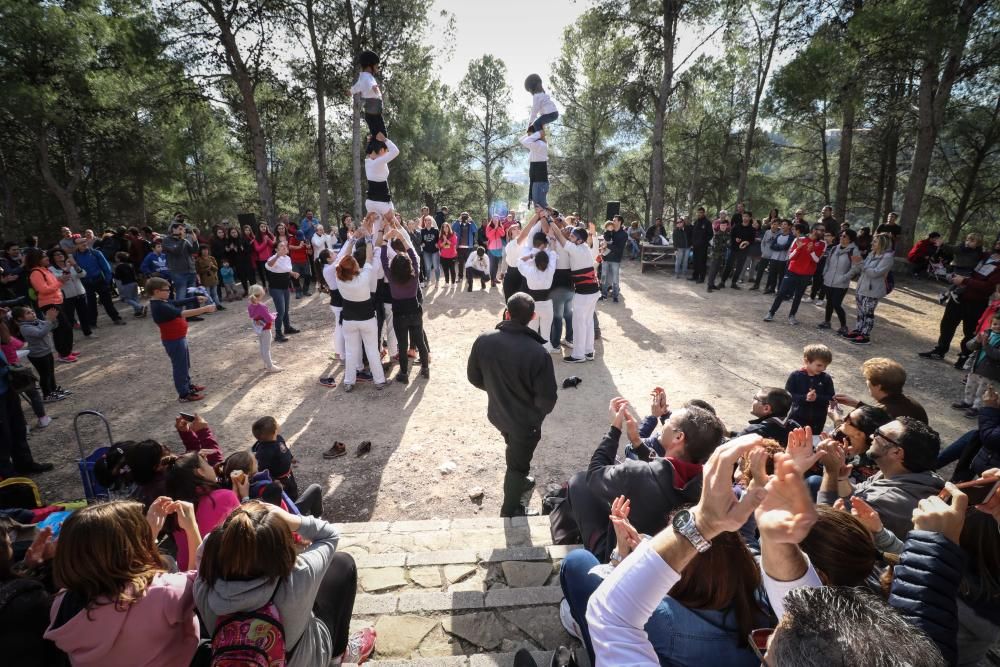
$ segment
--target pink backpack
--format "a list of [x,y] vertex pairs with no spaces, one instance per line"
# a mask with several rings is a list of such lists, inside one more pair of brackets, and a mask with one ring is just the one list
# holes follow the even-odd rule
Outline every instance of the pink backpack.
[[219,617],[211,640],[211,667],[286,667],[286,657],[284,631],[279,612],[272,599],[262,607],[253,611],[236,613]]

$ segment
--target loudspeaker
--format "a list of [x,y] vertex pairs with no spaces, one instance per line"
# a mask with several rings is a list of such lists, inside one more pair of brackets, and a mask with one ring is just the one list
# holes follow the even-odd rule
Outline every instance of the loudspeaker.
[[239,224],[241,228],[245,225],[250,225],[256,234],[258,224],[257,226],[256,218],[254,213],[241,213],[237,215]]
[[608,221],[612,220],[614,216],[620,214],[620,201],[607,201],[606,216],[606,220]]

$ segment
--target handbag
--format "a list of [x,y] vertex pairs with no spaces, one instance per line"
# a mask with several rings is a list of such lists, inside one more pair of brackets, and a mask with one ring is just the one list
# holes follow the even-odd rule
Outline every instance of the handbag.
[[39,380],[31,367],[18,364],[8,366],[8,379],[11,391],[18,393],[22,393],[31,390]]

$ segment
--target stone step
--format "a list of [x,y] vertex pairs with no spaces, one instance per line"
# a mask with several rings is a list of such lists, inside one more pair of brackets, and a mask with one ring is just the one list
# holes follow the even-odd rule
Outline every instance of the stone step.
[[498,518],[380,522],[341,525],[341,549],[354,555],[359,571],[359,590],[355,601],[352,628],[375,626],[378,636],[374,665],[510,665],[518,648],[540,651],[539,664],[547,667],[551,651],[564,644],[583,652],[578,642],[565,632],[557,614],[562,596],[558,578],[560,560],[577,546],[552,546],[548,517],[522,517],[513,519]]
[[[445,656],[430,658],[420,658],[412,660],[380,660],[364,663],[368,667],[513,667],[515,652],[505,652],[503,653],[483,653],[466,656]],[[552,658],[553,651],[531,651],[532,656],[539,667],[548,667]],[[576,649],[576,656],[577,664],[581,667],[590,667],[589,657],[583,649]]]

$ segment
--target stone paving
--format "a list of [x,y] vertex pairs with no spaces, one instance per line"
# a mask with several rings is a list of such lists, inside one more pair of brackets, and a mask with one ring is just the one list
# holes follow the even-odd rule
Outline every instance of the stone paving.
[[586,655],[579,643],[563,630],[557,610],[562,597],[558,579],[559,562],[574,546],[552,546],[547,517],[508,519],[465,519],[343,524],[340,548],[354,556],[359,569],[359,588],[351,627],[375,626],[379,637],[372,667],[413,665],[481,667],[512,664],[514,652],[523,647],[536,652],[536,662],[546,667],[553,651],[561,645],[575,647],[580,665],[587,664]]

